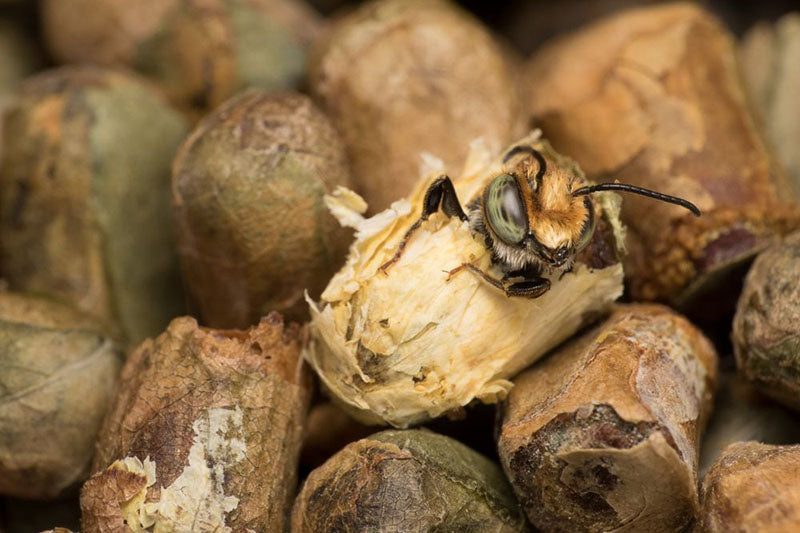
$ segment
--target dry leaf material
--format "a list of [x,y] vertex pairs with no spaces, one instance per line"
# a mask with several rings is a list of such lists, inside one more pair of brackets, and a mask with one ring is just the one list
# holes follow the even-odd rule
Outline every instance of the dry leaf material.
[[455,440],[426,430],[393,430],[378,433],[348,445],[309,475],[294,503],[291,529],[292,533],[320,533],[344,531],[401,531],[407,533],[438,531],[492,532],[505,533],[529,531],[525,519],[500,468],[488,459]]
[[248,331],[201,329],[192,317],[175,318],[165,332],[154,340],[147,339],[129,357],[122,370],[119,391],[100,433],[92,475],[81,490],[82,532],[87,533],[125,530],[159,533],[177,531],[210,532],[248,531],[282,532],[295,486],[298,459],[311,386],[310,377],[300,357],[302,330],[295,324],[285,327],[279,314],[273,312]]
[[607,322],[550,354],[546,360],[517,377],[508,399],[501,408],[498,450],[503,468],[532,524],[543,531],[595,532],[608,531],[678,531],[690,525],[698,515],[697,462],[700,434],[710,411],[717,370],[716,354],[710,342],[684,318],[663,306],[636,304],[617,307]]
[[774,244],[757,257],[746,278],[745,285],[740,297],[733,325],[733,340],[738,372],[763,393],[795,409],[800,411],[800,232],[796,232]]
[[775,446],[752,442],[741,442],[729,446],[703,480],[703,515],[701,525],[702,531],[710,533],[780,533],[800,530],[800,445],[788,446]]
[[429,152],[442,159],[451,171],[459,170],[468,154],[469,143],[480,136],[495,153],[524,132],[525,124],[515,83],[501,49],[481,23],[449,2],[416,0],[379,0],[364,4],[338,21],[325,39],[315,46],[309,66],[310,89],[344,138],[352,163],[357,190],[367,201],[373,213],[387,208],[392,202],[409,194],[416,182],[422,153]]
[[556,149],[573,156],[591,179],[610,178],[688,199],[700,208],[704,215],[697,219],[678,207],[634,197],[624,199],[622,218],[630,230],[624,267],[633,299],[662,299],[689,310],[715,288],[723,295],[740,272],[734,268],[762,249],[773,236],[800,226],[800,213],[793,201],[789,183],[772,161],[751,113],[736,70],[735,51],[732,36],[710,14],[690,3],[673,3],[623,12],[556,40],[537,51],[527,67],[528,102],[532,116]]
[[[391,208],[366,220],[361,216],[367,205],[355,194],[340,189],[328,202],[342,222],[356,227],[357,235],[346,264],[331,280],[318,302],[311,303],[312,339],[305,355],[334,399],[361,422],[406,427],[460,408],[477,399],[490,404],[504,398],[512,384],[507,380],[608,309],[622,291],[622,269],[617,253],[623,230],[618,219],[618,196],[607,192],[593,195],[598,227],[587,247],[578,255],[571,273],[550,275],[551,289],[536,299],[508,296],[462,265],[469,263],[498,279],[502,277],[483,238],[472,234],[466,221],[437,212],[424,222],[407,242],[401,257],[387,271],[379,268],[394,256],[405,234],[421,215],[424,193],[442,171],[441,167],[419,182],[410,197],[394,203]],[[463,206],[482,193],[488,184],[508,168],[477,143],[463,174],[452,182]],[[571,160],[556,153],[534,134],[516,144],[528,144],[542,153],[550,169],[581,174]]]
[[721,375],[719,388],[715,395],[714,407],[700,448],[699,475],[701,479],[730,444],[752,440],[767,444],[790,444],[800,442],[800,413],[795,413],[761,394],[750,384],[734,372],[726,372]]
[[0,291],[0,495],[34,499],[48,499],[57,497],[88,475],[96,437],[113,392],[121,359],[118,350],[92,319],[70,307],[37,297]]
[[252,86],[270,89],[292,88],[298,85],[304,76],[307,49],[321,30],[318,15],[301,1],[285,0],[208,0],[201,2],[190,0],[49,0],[42,3],[41,11],[44,39],[58,61],[73,63],[91,63],[131,68],[159,82],[166,90],[174,102],[185,108],[191,107],[199,111],[215,107],[242,88]]
[[189,295],[203,323],[213,327],[247,327],[272,310],[279,311],[291,319],[303,320],[309,315],[302,294],[307,290],[316,297],[343,262],[353,232],[339,226],[324,204],[324,195],[340,185],[350,186],[350,176],[343,144],[327,119],[308,98],[299,94],[252,90],[235,97],[202,121],[184,143],[176,157],[173,168],[172,192],[181,261]]
[[760,22],[748,31],[739,46],[739,56],[743,78],[761,115],[769,141],[793,182],[796,195],[800,195],[800,152],[797,148],[800,143],[800,102],[797,97],[800,89],[800,11],[785,15],[773,24]]
[[0,268],[12,289],[47,294],[71,303],[109,323],[117,323],[127,340],[134,343],[163,330],[170,319],[182,311],[183,301],[169,209],[169,167],[173,154],[187,130],[184,120],[150,87],[131,75],[90,67],[69,67],[43,73],[26,81],[4,119],[3,157],[0,169]]

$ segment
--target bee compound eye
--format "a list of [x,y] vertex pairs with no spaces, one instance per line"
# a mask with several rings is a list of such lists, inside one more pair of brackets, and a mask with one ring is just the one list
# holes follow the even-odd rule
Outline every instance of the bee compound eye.
[[485,199],[486,222],[497,236],[507,244],[518,244],[524,239],[527,228],[527,223],[524,206],[517,183],[514,177],[506,173],[493,179],[487,188]]

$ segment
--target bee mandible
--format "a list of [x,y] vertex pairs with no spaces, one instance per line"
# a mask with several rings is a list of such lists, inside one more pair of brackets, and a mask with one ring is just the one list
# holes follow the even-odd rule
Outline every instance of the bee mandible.
[[444,214],[468,222],[472,232],[483,237],[487,249],[491,251],[492,262],[504,275],[499,279],[469,263],[465,263],[451,273],[467,268],[509,296],[536,298],[549,291],[551,281],[542,275],[563,273],[571,271],[576,255],[592,240],[596,225],[595,206],[590,195],[602,191],[628,192],[682,206],[698,217],[702,214],[695,205],[687,200],[632,185],[617,183],[589,184],[584,177],[554,165],[549,168],[543,155],[529,144],[512,147],[503,157],[504,171],[490,180],[487,186],[468,203],[466,213],[462,207],[450,177],[441,174],[429,187],[424,197],[421,216],[408,230],[399,244],[394,256],[379,268],[385,273],[400,258],[408,241],[416,230],[434,213],[441,209]]

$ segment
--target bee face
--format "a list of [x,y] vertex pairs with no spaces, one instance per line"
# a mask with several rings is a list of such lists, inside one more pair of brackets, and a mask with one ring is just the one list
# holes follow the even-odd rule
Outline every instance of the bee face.
[[569,267],[575,254],[588,244],[594,232],[594,212],[592,202],[588,197],[574,197],[572,191],[583,184],[583,180],[560,169],[547,170],[544,159],[539,156],[526,158],[505,173],[495,177],[485,189],[482,200],[484,225],[488,228],[496,245],[496,252],[514,267],[518,263],[540,263],[552,269],[561,269]]

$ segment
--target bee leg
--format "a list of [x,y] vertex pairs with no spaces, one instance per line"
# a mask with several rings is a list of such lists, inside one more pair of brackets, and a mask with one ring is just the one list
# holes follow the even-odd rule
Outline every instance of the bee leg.
[[514,283],[506,287],[505,290],[507,296],[513,296],[531,298],[531,299],[540,297],[550,289],[550,282],[547,278],[537,277]]
[[500,290],[506,292],[506,287],[502,281],[492,276],[474,265],[470,263],[462,263],[461,265],[449,271],[447,281],[448,281],[456,274],[466,269],[481,277],[490,284]]
[[523,268],[510,273],[510,277],[523,277],[522,281],[516,282],[506,287],[506,294],[509,296],[515,296],[531,298],[538,298],[550,289],[550,281],[542,277],[540,268],[535,264],[529,264]]
[[462,270],[466,269],[481,277],[487,282],[496,288],[503,291],[509,297],[524,297],[533,299],[539,297],[548,291],[550,287],[550,281],[537,275],[534,275],[523,280],[509,285],[504,284],[502,280],[495,278],[471,263],[465,263],[448,272],[448,280],[454,275]]
[[[537,298],[543,294],[550,290],[550,280],[542,277],[537,274],[526,275],[524,280],[508,285],[502,282],[511,277],[517,277],[518,274],[512,272],[504,276],[502,280],[493,277],[471,263],[463,263],[449,272],[448,273],[447,280],[449,281],[451,277],[465,269],[481,277],[488,283],[494,287],[501,290],[508,296],[516,296],[526,298]],[[530,274],[530,271],[520,271]]]
[[464,222],[468,219],[462,208],[451,180],[448,176],[442,175],[431,184],[425,194],[421,216],[409,229],[401,240],[393,257],[380,266],[380,270],[385,273],[389,267],[399,260],[408,241],[413,233],[434,213],[441,209],[449,217],[457,217]]
[[427,217],[438,209],[437,202],[441,207],[442,211],[449,217],[457,217],[462,221],[467,221],[468,218],[461,205],[451,180],[448,176],[444,175],[438,178],[429,188],[426,194],[424,201],[423,216],[426,216],[424,212],[428,211]]

